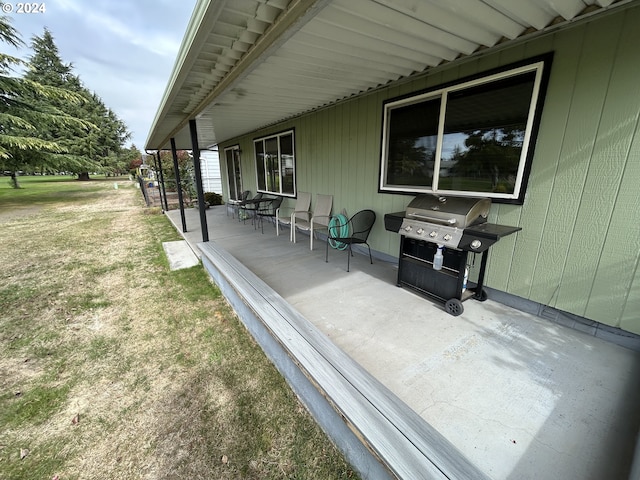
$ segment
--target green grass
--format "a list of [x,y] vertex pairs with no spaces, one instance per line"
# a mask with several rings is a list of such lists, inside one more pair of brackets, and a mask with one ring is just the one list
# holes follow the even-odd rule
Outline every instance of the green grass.
[[[95,292],[84,292],[70,298],[66,305],[68,309],[79,311],[90,311],[94,309],[109,307],[112,303],[112,300],[105,298],[103,294],[99,294]],[[97,276],[98,272],[91,272],[94,274],[89,276],[90,278],[94,275]]]
[[0,415],[0,423],[10,427],[15,427],[27,422],[37,425],[47,421],[54,412],[66,401],[70,388],[70,384],[57,385],[42,385],[37,385],[33,388],[19,394],[12,392],[5,393],[3,400],[4,409]]
[[[161,244],[181,237],[158,210],[144,208],[140,192],[126,181],[115,191],[112,180],[80,182],[66,178],[22,177],[22,190],[0,185],[0,304],[0,369],[3,389],[0,395],[0,479],[7,480],[51,479],[58,474],[61,479],[148,478],[338,479],[357,477],[320,429],[238,319],[201,266],[171,272]],[[22,460],[20,450],[30,450]],[[71,422],[77,413],[81,421]]]
[[105,183],[112,185],[115,181],[122,180],[126,177],[107,178],[100,175],[87,182],[81,182],[69,176],[30,176],[18,177],[21,188],[17,189],[12,188],[9,176],[0,176],[0,210],[20,206],[48,205],[52,202],[68,202],[72,203],[106,188]]
[[112,355],[118,355],[118,339],[104,336],[98,336],[90,340],[87,358],[90,361],[104,359]]
[[24,459],[20,460],[20,453],[23,443],[16,439],[12,439],[1,447],[3,447],[0,451],[0,465],[4,465],[0,469],[4,476],[0,478],[7,479],[13,479],[17,480],[24,479],[51,479],[50,472],[55,471],[59,471],[64,465],[66,460],[65,455],[60,452],[59,438],[54,438],[44,442],[36,452],[30,452]]

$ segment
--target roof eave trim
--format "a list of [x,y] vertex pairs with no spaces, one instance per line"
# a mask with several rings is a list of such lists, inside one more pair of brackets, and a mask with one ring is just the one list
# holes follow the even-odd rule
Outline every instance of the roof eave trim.
[[166,115],[171,102],[184,82],[186,76],[202,46],[206,38],[206,34],[201,28],[205,20],[205,16],[207,22],[215,21],[218,17],[226,2],[216,2],[218,5],[216,9],[210,11],[210,4],[215,0],[198,0],[195,6],[189,22],[175,61],[171,74],[152,124],[147,140],[145,144],[147,149],[154,149],[157,145],[153,146],[151,143],[158,127],[162,120]]
[[[321,11],[332,0],[294,0],[287,8],[252,46],[211,91],[191,112],[187,113],[171,132],[157,144],[164,145],[187,125],[190,119],[194,119],[216,98],[232,88],[256,68],[294,34]],[[152,133],[166,112],[157,114],[152,129]],[[174,82],[171,86],[171,93],[165,94],[167,102],[177,85]],[[175,72],[172,76],[177,78],[182,72]],[[188,67],[187,65],[182,64],[181,68]]]

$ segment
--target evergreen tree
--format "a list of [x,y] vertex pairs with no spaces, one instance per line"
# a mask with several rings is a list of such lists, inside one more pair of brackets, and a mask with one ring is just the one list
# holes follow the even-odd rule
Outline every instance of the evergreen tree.
[[[73,106],[79,104],[81,99],[78,95],[55,86],[43,85],[30,79],[20,78],[13,75],[15,67],[23,65],[22,60],[0,51],[0,170],[11,172],[13,187],[19,186],[16,174],[19,170],[46,166],[46,157],[40,154],[60,154],[66,151],[65,147],[53,138],[43,138],[38,134],[41,128],[89,128],[90,124],[63,113],[47,102],[66,103]],[[0,42],[16,47],[24,44],[18,33],[11,25],[9,18],[0,16]]]
[[100,171],[109,174],[122,170],[119,166],[122,162],[123,144],[130,136],[126,126],[110,108],[106,107],[98,95],[88,90],[82,83],[79,77],[73,74],[73,66],[63,62],[50,32],[45,28],[43,35],[34,37],[31,45],[34,52],[29,61],[29,70],[24,78],[44,84],[68,89],[83,97],[84,102],[78,106],[64,102],[57,103],[55,107],[68,114],[80,118],[98,127],[89,131],[83,131],[77,128],[53,128],[41,132],[42,138],[59,140],[67,149],[67,169],[77,174],[80,180],[89,180],[89,171]]
[[[135,168],[142,163],[140,150],[133,144],[128,148],[123,148],[116,160],[115,168],[113,172],[116,175],[121,175],[127,173],[135,175]],[[130,171],[133,169],[133,173]]]

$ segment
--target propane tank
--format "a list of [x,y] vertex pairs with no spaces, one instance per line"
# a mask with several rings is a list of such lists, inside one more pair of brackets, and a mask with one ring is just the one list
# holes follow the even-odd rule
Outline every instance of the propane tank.
[[439,244],[433,260],[433,269],[436,270],[441,270],[443,265],[443,250],[444,246]]

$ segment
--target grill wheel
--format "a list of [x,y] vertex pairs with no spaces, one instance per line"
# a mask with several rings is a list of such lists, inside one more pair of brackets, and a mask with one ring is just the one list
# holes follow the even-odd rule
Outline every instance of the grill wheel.
[[462,314],[464,310],[464,308],[461,301],[455,298],[451,298],[446,302],[444,307],[446,312],[453,316],[458,316]]

